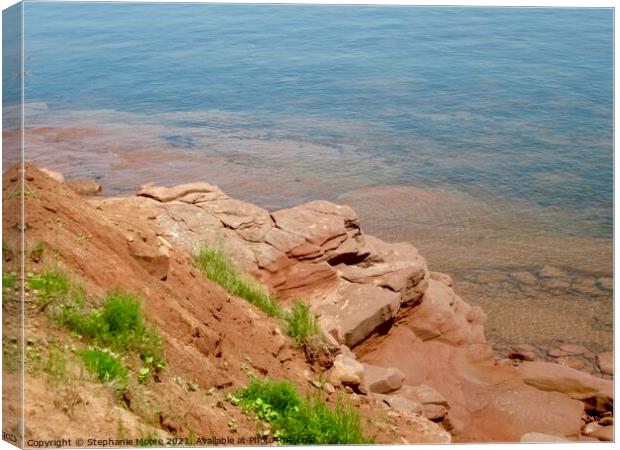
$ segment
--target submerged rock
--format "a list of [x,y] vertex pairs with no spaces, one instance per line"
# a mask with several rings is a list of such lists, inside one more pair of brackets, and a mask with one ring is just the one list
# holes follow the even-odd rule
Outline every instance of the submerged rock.
[[599,354],[598,354],[596,358],[598,366],[602,373],[609,375],[614,375],[614,367],[613,352],[604,352]]
[[547,434],[535,432],[531,432],[525,434],[521,436],[520,441],[522,443],[544,443],[565,442],[570,442],[569,440],[561,437],[549,435]]
[[580,345],[570,344],[564,344],[556,348],[551,349],[548,351],[548,355],[555,358],[570,356],[577,356],[585,354],[589,351],[586,347]]
[[538,281],[537,277],[531,273],[526,271],[521,271],[517,272],[514,272],[509,275],[519,283],[527,285],[535,285]]
[[567,274],[563,271],[555,267],[549,265],[545,265],[541,270],[539,274],[541,278],[559,278],[566,277]]

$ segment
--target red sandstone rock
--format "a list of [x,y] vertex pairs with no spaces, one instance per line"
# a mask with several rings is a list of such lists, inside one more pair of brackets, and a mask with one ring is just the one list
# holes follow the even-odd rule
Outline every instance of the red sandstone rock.
[[556,358],[553,362],[564,366],[578,370],[582,370],[586,368],[586,363],[582,360],[577,358],[564,356],[562,357]]
[[602,373],[609,375],[614,375],[614,367],[613,352],[604,352],[597,355],[597,364]]
[[127,241],[130,254],[146,269],[148,273],[156,277],[161,280],[165,280],[167,278],[170,265],[170,257],[168,248],[164,246],[158,247],[146,244],[140,240]]
[[540,276],[544,278],[558,278],[565,277],[566,273],[563,271],[555,267],[549,265],[545,265],[541,270],[540,272]]
[[386,394],[397,390],[402,387],[405,376],[399,369],[393,368],[385,368],[368,364],[363,364],[364,369],[363,382],[365,388],[370,392],[382,394]]
[[96,181],[92,179],[85,179],[73,179],[66,182],[66,185],[69,187],[75,192],[81,195],[93,195],[100,192],[102,188]]
[[613,424],[608,426],[600,427],[588,435],[601,441],[612,442],[614,439],[614,428]]
[[405,325],[412,330],[418,338],[423,340],[438,339],[456,345],[462,345],[468,343],[485,342],[483,326],[486,317],[479,308],[473,308],[461,300],[452,289],[437,281],[430,279],[428,288],[425,293],[420,304],[411,310]]
[[438,281],[444,284],[449,287],[453,287],[453,280],[451,276],[447,274],[439,272],[431,271],[430,274],[430,278],[434,280]]
[[603,289],[609,291],[613,289],[613,279],[609,277],[602,277],[597,280],[598,285]]
[[235,199],[225,198],[206,202],[200,204],[200,207],[207,211],[220,220],[225,227],[234,230],[244,239],[250,242],[263,242],[266,234],[272,229],[273,223],[269,214],[267,211],[252,204]]
[[364,366],[352,357],[340,354],[336,356],[333,365],[328,374],[328,381],[335,386],[359,386],[364,375]]
[[560,357],[573,356],[577,356],[582,355],[588,352],[588,349],[584,346],[572,344],[564,344],[556,348],[548,350],[548,355],[556,358]]
[[[182,197],[187,196],[190,194],[209,194],[206,198],[212,199],[219,198],[227,198],[225,194],[216,186],[201,182],[180,185],[172,187],[166,187],[156,186],[151,182],[140,187],[137,195],[140,196],[150,197],[161,202],[169,202]],[[194,203],[194,199],[193,197],[190,203]]]
[[380,397],[386,405],[387,404],[392,409],[396,411],[412,414],[419,415],[423,414],[424,409],[422,405],[402,396],[402,395],[395,394],[393,395],[385,395]]
[[286,298],[294,296],[311,296],[317,292],[322,291],[336,284],[337,280],[337,274],[330,265],[322,261],[318,263],[297,263],[293,264],[282,274],[284,280],[282,283],[272,286],[282,297]]
[[417,249],[411,245],[406,243],[391,244],[385,243],[372,236],[366,236],[365,240],[368,246],[369,256],[362,264],[356,265],[339,264],[335,267],[342,278],[355,283],[368,284],[385,288],[400,294],[401,303],[411,303],[420,299],[427,287],[428,272],[425,261],[418,253]]
[[509,274],[518,282],[527,285],[535,285],[538,281],[538,280],[535,275],[531,274],[530,272],[524,271],[519,271],[521,272],[516,272]]
[[39,170],[46,175],[60,183],[64,183],[65,181],[64,175],[60,173],[49,169],[44,168]]
[[[225,250],[242,269],[257,276],[282,297],[301,296],[311,304],[323,329],[333,340],[356,348],[364,361],[378,367],[399,368],[408,384],[428,384],[440,396],[437,401],[420,404],[426,415],[440,421],[448,410],[446,398],[450,401],[450,420],[460,424],[459,440],[517,440],[527,432],[539,432],[557,436],[579,435],[584,404],[569,397],[575,394],[570,389],[551,387],[530,374],[522,378],[521,368],[497,366],[484,337],[484,312],[464,302],[450,287],[451,282],[444,276],[429,273],[424,260],[410,243],[389,244],[361,233],[357,216],[350,208],[327,202],[313,202],[267,215],[264,210],[248,207],[243,202],[231,201],[220,190],[205,192],[186,192],[164,204],[164,213],[157,216],[158,224],[172,234],[165,238],[190,250],[201,242],[226,246]],[[355,370],[356,361],[353,355],[342,354],[330,372],[333,383],[356,385],[365,374]],[[419,402],[407,393],[410,387],[406,383],[394,396],[411,403],[400,409],[411,409]],[[610,402],[601,392],[589,393],[601,409]],[[496,282],[507,278],[502,274],[493,274],[482,282]],[[542,270],[550,283],[557,272]],[[376,338],[382,343],[373,354]],[[549,363],[561,370],[572,370]],[[365,355],[374,355],[368,361]]]
[[542,433],[531,432],[523,435],[520,439],[520,443],[544,443],[565,442],[571,442],[567,439]]
[[327,333],[332,335],[338,341],[350,347],[357,345],[374,331],[378,327],[387,321],[395,317],[400,305],[400,298],[398,294],[385,289],[365,284],[348,283],[344,282],[339,288],[332,301],[321,304],[316,310]]
[[613,385],[611,381],[602,379],[579,371],[574,369],[557,364],[542,362],[525,362],[519,367],[520,375],[525,383],[541,390],[560,392],[565,394],[572,398],[587,401],[595,408],[601,411],[610,410],[613,403]]

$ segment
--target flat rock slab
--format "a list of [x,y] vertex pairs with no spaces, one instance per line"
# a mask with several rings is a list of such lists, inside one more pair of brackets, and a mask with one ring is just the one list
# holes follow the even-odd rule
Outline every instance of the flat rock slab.
[[140,187],[137,195],[152,198],[161,202],[169,202],[179,198],[187,196],[190,194],[209,194],[211,195],[203,198],[215,199],[216,198],[227,198],[227,196],[216,186],[203,182],[198,182],[169,187],[157,186],[152,183],[148,183]]
[[102,188],[100,184],[96,181],[92,179],[85,179],[73,179],[66,181],[66,185],[78,194],[83,195],[94,195],[101,192]]
[[300,236],[310,243],[320,247],[337,237],[346,237],[347,231],[345,224],[345,219],[341,216],[322,213],[313,209],[307,209],[303,204],[292,208],[276,211],[272,213],[272,217],[277,227],[287,232]]
[[364,368],[364,374],[363,381],[364,385],[370,392],[384,394],[396,391],[401,388],[405,379],[405,374],[397,368],[386,368],[368,364],[363,364]]
[[407,398],[400,395],[387,395],[381,397],[383,402],[386,404],[392,409],[396,411],[408,414],[420,415],[423,414],[424,409],[422,405]]
[[569,344],[564,344],[556,348],[550,349],[547,354],[552,357],[578,356],[590,352],[587,348],[581,345]]
[[431,404],[445,406],[443,407],[448,407],[448,402],[444,396],[443,396],[436,390],[430,386],[423,384],[415,386],[405,385],[403,388],[402,395],[414,401],[423,405],[427,405]]
[[610,442],[614,440],[614,425],[609,425],[607,426],[599,427],[589,434],[589,436],[597,439],[603,441]]
[[60,183],[64,183],[65,181],[64,175],[58,172],[49,169],[43,168],[39,170],[41,171],[41,172],[47,175],[51,178],[59,182]]
[[569,440],[561,437],[549,435],[547,434],[535,432],[531,432],[525,434],[521,436],[520,441],[522,443],[543,443],[564,442],[570,442]]
[[322,322],[327,324],[326,332],[330,334],[340,343],[353,347],[362,341],[383,323],[395,317],[400,307],[400,295],[391,291],[370,285],[344,282],[339,288],[334,300],[320,305],[315,311],[320,317]]
[[614,367],[613,352],[604,352],[597,355],[597,364],[602,373],[609,375],[614,375]]
[[359,386],[362,381],[364,374],[364,366],[354,358],[343,354],[336,355],[336,357],[328,375],[328,379],[331,384],[335,386],[343,385],[346,386]]
[[559,278],[567,276],[566,272],[562,271],[562,270],[555,267],[549,265],[545,265],[541,270],[539,274],[541,278]]
[[588,400],[595,399],[597,404],[592,406],[605,410],[610,409],[613,402],[613,385],[611,381],[602,379],[568,367],[557,364],[544,362],[523,362],[519,368],[520,375],[525,383],[538,389],[545,391],[554,391],[563,393],[574,399],[581,400]]
[[430,279],[426,290],[419,305],[412,309],[408,317],[405,325],[414,332],[417,337],[424,341],[439,339],[454,345],[461,345],[467,343],[475,343],[484,342],[484,332],[483,327],[486,317],[480,308],[470,306],[461,300],[452,289],[440,282]]
[[485,428],[497,434],[496,438],[508,441],[519,441],[524,434],[534,432],[564,438],[568,436],[578,436],[581,432],[583,409],[583,405],[580,401],[571,399],[564,395],[557,392],[543,392],[526,386],[522,386],[515,389],[509,389],[495,393],[490,405],[483,410],[474,414],[477,422],[483,423]]

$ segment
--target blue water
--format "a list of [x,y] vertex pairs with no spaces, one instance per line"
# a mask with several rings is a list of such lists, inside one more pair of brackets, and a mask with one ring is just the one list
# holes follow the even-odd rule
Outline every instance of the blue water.
[[[459,190],[479,195],[574,211],[573,221],[582,221],[590,234],[611,238],[613,182],[613,11],[609,9],[559,9],[226,5],[175,4],[97,4],[25,3],[25,102],[46,104],[48,113],[106,110],[127,112],[161,121],[176,129],[161,136],[170,146],[202,151],[188,130],[262,130],[263,139],[289,139],[319,143],[337,152],[349,147],[369,161],[365,168],[372,183],[410,184]],[[188,119],[188,111],[222,112],[221,120]],[[388,163],[390,170],[373,168],[374,159]],[[10,67],[3,74],[5,81],[12,76]],[[4,97],[5,106],[16,98]]]

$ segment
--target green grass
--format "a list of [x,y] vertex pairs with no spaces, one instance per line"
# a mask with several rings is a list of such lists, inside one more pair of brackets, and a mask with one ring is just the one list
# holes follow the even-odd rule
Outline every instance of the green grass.
[[230,293],[234,295],[245,299],[256,306],[271,317],[282,317],[282,311],[277,302],[274,296],[269,293],[260,283],[239,271],[229,257],[220,249],[204,246],[193,256],[193,265],[197,268],[209,279],[219,284]]
[[[9,199],[20,197],[22,193],[21,189],[14,189],[9,191],[8,190],[8,195]],[[25,196],[34,197],[36,196],[36,192],[34,189],[26,188],[23,192]]]
[[286,331],[289,336],[291,336],[297,345],[306,345],[315,336],[320,335],[320,330],[315,316],[306,304],[297,299],[293,304],[292,310],[285,315],[286,327]]
[[[28,287],[37,291],[36,296],[39,303],[45,305],[47,313],[58,323],[72,332],[82,336],[90,345],[122,355],[133,352],[138,354],[151,375],[160,371],[165,365],[163,354],[163,341],[155,329],[146,325],[144,320],[141,301],[132,295],[118,290],[111,290],[104,296],[101,308],[94,308],[86,304],[84,289],[71,281],[67,274],[59,268],[47,268],[39,274],[28,276]],[[97,360],[94,354],[87,353],[83,357],[92,360],[93,365]],[[98,361],[102,364],[106,363],[102,355]],[[86,359],[85,364],[89,367]]]
[[61,322],[72,331],[78,333],[95,345],[102,348],[108,348],[114,352],[119,353],[134,351],[151,367],[156,371],[162,369],[164,365],[162,341],[155,329],[149,327],[144,323],[141,301],[130,294],[115,290],[108,293],[105,297],[101,308],[83,312],[77,308],[69,307],[63,308]]
[[294,385],[287,381],[261,380],[253,378],[248,387],[237,394],[240,405],[247,412],[254,412],[258,419],[271,423],[273,435],[285,444],[305,445],[316,444],[320,445],[349,444],[361,444],[372,443],[372,439],[363,435],[360,415],[350,403],[339,397],[336,402],[335,408],[330,408],[319,395],[313,398],[304,398],[299,395]]
[[128,373],[124,365],[115,357],[103,351],[94,349],[87,349],[79,353],[86,368],[94,374],[97,380],[103,383],[108,383],[113,385],[120,390],[126,389]]
[[11,273],[3,273],[2,276],[2,285],[3,289],[9,288],[13,288],[15,285],[17,278],[15,274]]
[[4,336],[3,339],[2,346],[3,354],[2,361],[3,365],[3,369],[5,369],[12,372],[15,371],[21,367],[21,353],[17,343],[13,343],[9,342]]
[[308,358],[312,360],[323,351],[324,339],[320,331],[316,318],[305,303],[298,299],[294,301],[291,311],[284,310],[280,307],[276,298],[272,295],[257,281],[239,270],[231,259],[220,249],[207,246],[203,246],[195,254],[193,258],[193,265],[201,271],[203,275],[225,288],[229,293],[245,299],[259,308],[269,316],[279,318],[284,321],[284,327],[288,335],[293,338],[297,346],[304,347]]
[[58,268],[47,268],[39,274],[35,274],[28,277],[27,281],[30,288],[37,290],[37,297],[42,303],[50,300],[65,298],[69,295],[71,287],[71,283],[67,275]]

